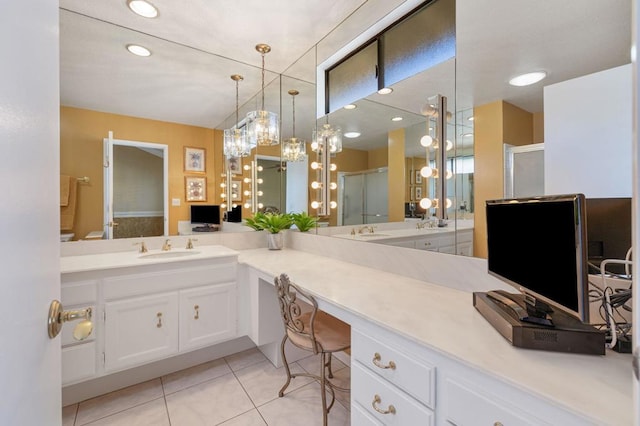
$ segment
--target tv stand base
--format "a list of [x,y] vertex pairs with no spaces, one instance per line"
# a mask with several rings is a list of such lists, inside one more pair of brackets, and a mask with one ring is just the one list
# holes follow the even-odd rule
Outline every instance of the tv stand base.
[[[539,325],[522,321],[513,316],[513,309],[502,304],[483,292],[473,292],[473,305],[487,321],[504,337],[515,347],[550,351],[600,355],[605,355],[605,332],[597,329],[591,325],[585,324],[569,315],[559,311],[553,311],[553,327]],[[524,308],[524,295],[512,295],[510,299],[518,301],[518,304]]]

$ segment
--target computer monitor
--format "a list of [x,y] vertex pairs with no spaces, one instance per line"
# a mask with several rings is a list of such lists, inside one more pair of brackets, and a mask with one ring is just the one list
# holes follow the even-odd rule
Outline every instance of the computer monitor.
[[[632,199],[628,196],[618,198],[586,198],[588,253],[589,264],[594,266],[590,268],[592,273],[598,273],[602,260],[609,259],[624,260],[632,244],[631,218],[632,214]],[[606,267],[606,272],[621,274],[626,274],[624,265],[611,264]]]
[[190,218],[191,224],[198,225],[202,225],[199,227],[193,228],[194,230],[197,228],[215,228],[219,227],[220,223],[220,205],[191,205],[190,210]]

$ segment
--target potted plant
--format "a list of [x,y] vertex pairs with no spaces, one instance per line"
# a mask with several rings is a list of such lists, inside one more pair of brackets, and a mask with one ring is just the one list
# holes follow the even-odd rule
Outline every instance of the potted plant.
[[246,218],[246,224],[256,230],[264,230],[268,232],[268,248],[271,250],[279,250],[283,248],[283,235],[281,231],[290,228],[293,223],[293,221],[290,215],[285,213],[264,213],[258,212],[251,218]]
[[290,215],[295,226],[300,232],[306,232],[313,228],[317,226],[317,218],[309,215],[307,212],[301,212],[299,213],[291,213]]

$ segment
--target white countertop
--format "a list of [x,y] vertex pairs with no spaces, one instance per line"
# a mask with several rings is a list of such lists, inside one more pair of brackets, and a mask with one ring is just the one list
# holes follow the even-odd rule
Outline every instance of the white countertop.
[[512,347],[473,307],[471,293],[428,283],[394,274],[296,250],[271,251],[264,249],[240,251],[239,261],[274,277],[286,272],[292,280],[323,300],[433,350],[438,351],[522,389],[598,420],[598,424],[625,425],[633,423],[632,383],[631,355],[608,351],[606,356],[583,355],[532,350]]
[[61,273],[70,273],[119,268],[130,267],[143,266],[162,263],[163,264],[191,260],[196,260],[225,257],[234,256],[238,256],[239,252],[220,245],[205,245],[201,246],[197,246],[193,249],[173,248],[169,251],[156,250],[150,250],[146,253],[140,253],[136,250],[129,251],[83,255],[65,256],[60,258]]

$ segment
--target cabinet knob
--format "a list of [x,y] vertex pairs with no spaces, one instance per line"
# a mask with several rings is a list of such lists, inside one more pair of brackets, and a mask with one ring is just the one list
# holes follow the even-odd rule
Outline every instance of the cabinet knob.
[[162,326],[162,314],[163,313],[159,312],[157,314],[158,323],[157,321],[157,328],[161,328]]
[[494,421],[494,426],[503,426],[503,423],[498,421],[496,421],[495,423]]
[[194,319],[197,320],[199,319],[199,305],[195,304],[197,305],[194,305],[194,310],[195,312]]
[[381,398],[380,396],[376,394],[372,403],[372,407],[378,412],[385,415],[388,414],[396,414],[396,410],[394,406],[390,404],[386,410],[380,409],[377,405],[381,403]]
[[381,361],[381,356],[380,354],[376,352],[372,361],[375,366],[382,369],[390,369],[395,370],[396,366],[395,362],[393,361],[389,361],[387,365],[383,365],[380,361]]

